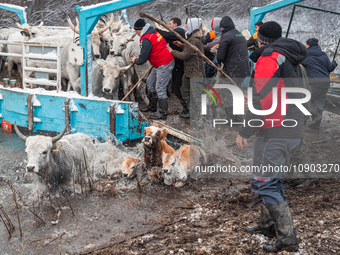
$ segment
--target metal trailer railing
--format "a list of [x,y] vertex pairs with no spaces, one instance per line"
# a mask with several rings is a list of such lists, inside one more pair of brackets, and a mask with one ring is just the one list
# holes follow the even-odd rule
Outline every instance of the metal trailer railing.
[[[22,54],[12,53],[0,52],[0,56],[14,57],[18,57],[22,58],[22,87],[24,90],[27,86],[27,84],[33,84],[47,86],[51,86],[56,87],[57,92],[61,91],[60,90],[61,84],[61,49],[64,46],[60,44],[27,42],[9,41],[0,40],[0,44],[17,45],[22,47]],[[27,59],[32,59],[46,63],[56,64],[56,68],[40,68],[27,66]],[[37,78],[31,78],[26,75],[27,72],[35,72]],[[56,74],[56,81],[49,79],[49,74]]]

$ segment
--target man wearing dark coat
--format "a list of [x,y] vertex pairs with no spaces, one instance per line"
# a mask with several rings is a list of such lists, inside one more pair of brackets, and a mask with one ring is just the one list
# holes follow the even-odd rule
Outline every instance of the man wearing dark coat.
[[243,78],[249,76],[250,72],[248,51],[247,46],[247,42],[244,36],[236,29],[234,24],[232,20],[229,16],[226,16],[221,19],[220,26],[222,31],[222,35],[220,41],[219,48],[217,54],[217,60],[219,64],[224,63],[223,71],[232,78]]
[[301,63],[305,68],[307,72],[312,94],[311,99],[317,111],[312,116],[313,123],[308,126],[319,131],[321,123],[322,115],[326,101],[326,96],[327,92],[330,87],[330,79],[329,74],[336,68],[337,64],[335,61],[331,62],[326,54],[323,52],[318,44],[318,39],[314,38],[311,38],[306,41],[307,54],[307,58]]

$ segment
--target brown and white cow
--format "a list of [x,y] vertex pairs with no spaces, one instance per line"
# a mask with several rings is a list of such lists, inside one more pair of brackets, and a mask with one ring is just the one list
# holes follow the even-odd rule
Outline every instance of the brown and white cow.
[[163,153],[163,163],[164,179],[164,183],[167,185],[175,184],[175,187],[182,187],[187,179],[189,175],[191,170],[191,166],[198,164],[206,161],[206,155],[204,151],[200,147],[196,145],[185,145],[175,152],[171,154]]
[[142,161],[138,158],[126,157],[125,159],[124,157],[123,168],[123,172],[122,170],[123,177],[132,178],[139,175],[143,170],[142,165]]
[[170,153],[170,154],[174,153],[174,151],[172,147],[168,145],[165,141],[168,131],[159,127],[155,125],[151,125],[150,127],[146,127],[144,133],[143,143],[144,153],[144,162],[146,169],[150,169],[155,166],[158,167],[163,167],[162,157],[163,153]]

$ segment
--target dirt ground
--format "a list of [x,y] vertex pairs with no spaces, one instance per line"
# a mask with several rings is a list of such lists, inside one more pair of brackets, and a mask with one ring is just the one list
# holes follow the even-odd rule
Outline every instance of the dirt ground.
[[[113,246],[109,248],[92,253],[93,254],[225,254],[267,254],[262,251],[262,244],[272,241],[260,234],[249,234],[244,231],[246,226],[256,224],[259,217],[260,204],[255,194],[251,193],[247,181],[229,180],[224,187],[214,188],[213,182],[201,186],[198,181],[193,184],[197,191],[197,195],[189,199],[180,199],[185,190],[177,191],[178,205],[164,215],[164,222],[169,222],[170,226],[165,226]],[[286,197],[293,215],[296,230],[300,245],[300,254],[340,254],[340,240],[338,211],[340,204],[338,190],[339,180],[332,180],[324,179],[317,184],[303,190],[297,189],[289,185],[286,186]],[[294,253],[281,252],[277,254],[292,254]],[[185,189],[192,189],[191,184]]]
[[[133,230],[130,236],[123,240],[114,240],[92,254],[206,254],[265,254],[262,249],[263,243],[275,241],[260,234],[250,234],[245,231],[245,226],[257,224],[259,218],[260,202],[256,195],[250,191],[249,179],[199,179],[189,183],[181,190],[177,189],[172,191],[173,196],[179,201],[170,211],[164,212],[164,216],[157,228],[142,232]],[[294,187],[303,181],[299,178],[293,182],[286,183],[286,191],[285,198],[291,209],[299,242],[299,250],[296,254],[340,254],[340,235],[339,216],[340,203],[338,191],[340,179],[321,179],[318,183],[302,190]],[[340,134],[339,126],[340,122],[340,116],[325,111],[325,113],[319,133],[306,127],[302,150],[309,158],[312,163],[339,164]],[[179,102],[172,96],[169,105],[170,116],[165,122],[180,130],[185,124],[189,126],[189,122],[181,122],[178,126],[173,119],[178,118],[175,112],[181,108]],[[229,128],[226,132],[230,139],[230,149],[234,155],[242,154],[233,142],[236,137],[237,129]],[[248,157],[251,152],[253,137],[249,142]],[[293,254],[295,253],[281,252],[277,254]]]

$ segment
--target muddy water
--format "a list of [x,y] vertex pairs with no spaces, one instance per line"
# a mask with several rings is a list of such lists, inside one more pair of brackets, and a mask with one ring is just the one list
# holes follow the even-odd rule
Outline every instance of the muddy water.
[[25,146],[24,142],[17,136],[13,134],[4,133],[0,131],[0,177],[4,175],[11,176],[12,176],[17,172],[15,171],[19,171],[20,165],[26,157],[25,156],[25,151],[24,153]]
[[[119,197],[103,196],[99,193],[69,195],[69,200],[75,215],[73,215],[65,197],[59,194],[52,197],[53,204],[61,209],[61,215],[58,224],[52,226],[52,221],[57,221],[57,216],[46,195],[42,199],[35,196],[35,184],[31,181],[34,177],[25,176],[26,156],[24,149],[26,145],[14,134],[0,133],[1,175],[2,180],[9,180],[13,183],[18,193],[20,221],[24,235],[21,237],[14,203],[12,199],[12,193],[9,187],[4,181],[0,182],[0,202],[16,229],[9,238],[5,226],[0,223],[0,240],[1,254],[29,254],[76,253],[85,252],[107,243],[114,242],[142,233],[172,220],[168,215],[179,203],[179,196],[183,200],[199,195],[194,189],[186,188],[175,193],[172,187],[155,184],[143,186],[142,194],[135,191],[125,192],[119,192]],[[111,175],[120,167],[122,157],[126,155],[139,155],[138,145],[134,148],[121,148],[101,144],[96,146],[102,160],[113,163],[107,168]],[[29,209],[35,212],[45,223],[32,214]],[[60,239],[52,241],[64,232],[66,233]],[[97,157],[96,162],[97,166],[103,163]],[[226,181],[220,181],[222,185]],[[203,181],[200,186],[204,185]]]

